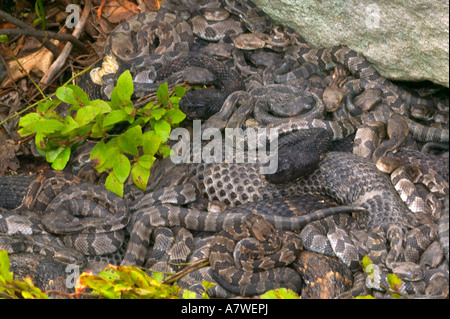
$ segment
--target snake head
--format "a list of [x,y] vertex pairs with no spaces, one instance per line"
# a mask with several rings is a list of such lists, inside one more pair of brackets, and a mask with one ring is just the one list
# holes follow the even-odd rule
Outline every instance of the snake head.
[[273,241],[277,236],[277,231],[273,225],[262,217],[256,214],[252,214],[245,220],[248,227],[252,235],[258,240],[262,242],[269,241]]
[[422,280],[424,276],[424,272],[423,268],[419,265],[411,262],[395,262],[397,263],[393,263],[392,271],[400,278],[409,281],[417,281]]
[[180,101],[179,107],[182,112],[185,113],[187,118],[191,120],[196,119],[206,119],[219,111],[225,99],[224,92],[218,89],[200,89],[192,92],[190,91],[185,93],[184,97]]

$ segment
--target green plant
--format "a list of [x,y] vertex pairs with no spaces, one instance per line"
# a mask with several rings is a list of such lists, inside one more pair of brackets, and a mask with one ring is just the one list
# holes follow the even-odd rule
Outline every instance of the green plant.
[[[22,136],[28,136],[34,134],[37,151],[50,162],[53,169],[62,170],[68,162],[72,151],[81,145],[87,138],[99,140],[93,149],[90,157],[98,171],[108,173],[105,185],[107,189],[123,197],[123,185],[131,173],[134,183],[140,188],[145,190],[150,174],[150,169],[157,155],[167,157],[170,153],[170,148],[165,143],[169,138],[171,130],[184,120],[185,116],[179,109],[179,102],[186,92],[186,88],[177,85],[170,94],[167,83],[162,84],[157,91],[156,99],[139,108],[135,107],[130,99],[133,93],[133,83],[130,71],[126,71],[118,78],[117,85],[111,93],[111,101],[95,100],[91,101],[86,93],[79,87],[75,85],[66,85],[56,89],[56,100],[45,99],[39,102],[36,108],[36,112],[28,113],[20,119],[18,133]],[[54,109],[62,102],[70,104],[69,114],[74,111],[74,116],[69,115],[65,117],[60,116]],[[110,132],[117,123],[124,123],[128,126],[123,133],[117,134]],[[151,129],[144,132],[144,127],[150,124]]]
[[33,21],[33,25],[35,25],[40,22],[41,22],[41,26],[42,30],[46,31],[46,13],[42,2],[40,1],[42,0],[36,0],[35,5],[35,12],[37,16],[37,18]]
[[302,299],[295,292],[290,289],[284,288],[280,288],[276,289],[270,290],[261,295],[261,299]]
[[[15,299],[49,299],[48,293],[58,294],[65,297],[76,298],[83,295],[100,298],[115,299],[119,298],[128,299],[191,299],[196,298],[196,293],[187,290],[183,290],[174,283],[170,284],[164,282],[165,276],[162,272],[145,273],[141,268],[131,266],[116,266],[110,265],[97,275],[94,275],[90,272],[85,272],[80,275],[76,284],[75,293],[69,293],[54,291],[43,291],[35,287],[29,275],[21,280],[15,279],[13,274],[10,270],[10,262],[8,254],[5,250],[0,250],[0,298]],[[215,284],[205,281],[202,284],[206,290]],[[201,298],[208,298],[207,294],[203,293]]]
[[[390,287],[386,287],[380,284],[380,278],[376,278],[381,275],[377,266],[373,264],[369,257],[365,255],[362,260],[362,263],[364,271],[367,276],[368,280],[370,280],[374,285],[378,285],[379,287],[384,289],[391,294],[394,298],[399,299],[404,296],[399,292],[399,288],[403,281],[394,274],[388,274],[386,279]],[[370,295],[356,297],[356,299],[375,299]]]
[[0,250],[0,298],[17,299],[23,298],[28,299],[48,299],[49,297],[39,289],[40,288],[35,287],[30,277],[26,277],[21,281],[14,279],[13,274],[10,270],[10,262],[8,254],[5,250]]
[[[127,299],[191,299],[196,298],[196,293],[186,290],[184,290],[175,283],[171,284],[164,283],[165,275],[160,272],[152,272],[148,274],[140,268],[132,266],[116,266],[110,265],[96,276],[89,272],[81,274],[77,282],[76,293],[82,292],[87,288],[92,289],[92,294],[97,295],[101,298],[114,299],[120,298]],[[203,284],[206,291],[212,284],[205,281]],[[207,299],[207,294],[205,293],[201,296]]]

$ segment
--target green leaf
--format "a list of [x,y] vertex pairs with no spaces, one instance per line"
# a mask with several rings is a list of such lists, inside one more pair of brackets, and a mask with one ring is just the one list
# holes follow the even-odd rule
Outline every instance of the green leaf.
[[121,150],[125,153],[127,153],[135,156],[139,156],[138,147],[142,145],[142,130],[140,126],[134,126],[128,130],[118,137],[118,144]]
[[79,106],[83,106],[91,103],[89,97],[79,86],[75,85],[67,85],[72,89],[73,93],[73,96]]
[[396,276],[398,275],[392,274],[388,274],[387,276],[387,280],[391,289],[398,292],[399,286],[401,286],[402,282],[402,280],[401,279]]
[[143,125],[147,123],[150,119],[150,117],[148,116],[139,116],[135,121],[133,117],[129,117],[132,119],[133,119],[133,126],[140,125],[142,128],[143,126]]
[[124,104],[130,101],[134,90],[134,88],[131,74],[129,70],[127,70],[121,74],[118,79],[116,87],[113,89],[113,93],[115,91],[120,102],[120,104]]
[[169,145],[161,144],[158,150],[159,155],[160,154],[165,158],[171,155],[172,151],[172,150]]
[[[109,267],[107,267],[107,268],[101,271],[98,276],[102,278],[108,279],[109,281],[113,281],[120,280],[120,276],[119,272],[115,271],[116,270]],[[115,266],[114,268],[116,268]]]
[[144,167],[136,163],[133,167],[131,171],[132,178],[135,185],[141,189],[145,191],[150,175],[150,169]]
[[104,127],[115,124],[119,122],[127,120],[129,114],[122,109],[118,109],[120,110],[116,110],[112,111],[106,115],[103,121],[103,125]]
[[155,122],[154,129],[156,133],[159,137],[161,137],[163,143],[167,141],[169,139],[171,130],[171,126],[170,125],[166,120],[162,119],[160,120]]
[[132,115],[134,111],[134,107],[131,101],[126,103],[122,106],[122,108],[126,113],[130,115],[131,118],[132,117],[134,116],[131,116]]
[[182,86],[175,86],[174,93],[174,95],[180,98],[182,98],[185,94],[187,90],[187,88]]
[[44,118],[44,117],[37,113],[30,113],[20,118],[19,123],[19,127],[25,127],[29,126],[38,121]]
[[144,155],[140,157],[139,157],[138,161],[139,165],[147,169],[150,169],[156,159],[154,156],[148,155]]
[[12,281],[13,279],[13,273],[9,271],[10,269],[10,260],[8,255],[5,249],[1,249],[3,250],[0,250],[0,278],[2,278],[7,281]]
[[69,115],[64,120],[64,127],[61,131],[61,134],[66,135],[68,134],[79,127],[78,123]]
[[111,299],[120,297],[120,292],[118,292],[114,291],[114,285],[110,281],[99,276],[91,276],[85,273],[84,273],[80,275],[79,280],[81,284],[86,286],[101,294],[103,297]]
[[46,153],[46,158],[47,162],[52,163],[53,163],[60,154],[64,152],[65,148],[61,147],[58,147],[58,148],[50,150],[49,149]]
[[148,103],[143,107],[138,110],[147,111],[154,108],[155,106],[155,108],[161,105],[158,105],[160,104],[155,105],[155,101],[151,101]]
[[106,189],[107,189],[123,198],[123,183],[118,179],[114,173],[115,172],[110,172],[106,179],[105,184]]
[[186,290],[183,290],[182,298],[185,299],[196,299],[196,293],[185,289]]
[[167,106],[168,102],[169,94],[169,90],[167,82],[161,84],[158,89],[157,92],[157,97],[160,102],[165,106]]
[[186,117],[186,116],[181,110],[177,109],[170,109],[165,113],[164,118],[168,123],[173,124],[177,124],[183,121]]
[[94,124],[93,125],[91,131],[90,137],[95,139],[96,138],[100,138],[104,136],[105,130],[98,122]]
[[35,3],[35,13],[39,17],[32,22],[35,23],[35,26],[40,20],[41,24],[41,28],[44,32],[46,29],[46,13],[42,2],[40,1],[42,0],[37,0]]
[[75,117],[75,121],[77,122],[80,127],[85,125],[93,121],[97,115],[98,115],[105,111],[100,107],[89,105],[79,109]]
[[38,106],[36,107],[36,111],[39,113],[45,114],[51,109],[55,107],[61,103],[61,101],[54,99],[56,100],[42,100],[38,102]]
[[154,156],[158,150],[162,142],[162,141],[161,137],[157,136],[154,130],[152,130],[143,134],[143,141],[142,139],[143,144],[143,148],[144,154],[152,156]]
[[93,106],[95,109],[100,110],[98,111],[102,114],[110,112],[112,110],[108,102],[101,100],[97,99],[89,102],[89,105]]
[[105,155],[106,153],[106,159],[104,165],[98,169],[100,173],[101,172],[107,169],[112,169],[115,159],[119,156],[120,152],[120,149],[118,143],[118,139],[117,137],[112,139],[106,143],[106,150]]
[[[90,158],[94,166],[99,172],[103,172],[105,168],[103,168],[108,158],[108,154],[107,153],[108,149],[104,142],[103,141],[99,141],[93,148],[91,151]],[[118,150],[117,148],[117,152],[118,154]]]
[[152,275],[152,279],[158,283],[162,283],[164,279],[164,276],[162,272],[154,272]]
[[36,132],[35,124],[41,120],[46,118],[37,113],[30,113],[20,118],[19,123],[18,122],[19,127],[23,127],[22,129],[18,130],[18,132],[21,136],[25,136],[30,135]]
[[36,132],[45,133],[54,133],[55,131],[59,131],[64,127],[64,123],[58,120],[52,119],[44,119],[46,120],[41,120],[37,122],[34,124],[34,128]]
[[[43,156],[45,156],[46,145],[45,142],[45,135],[41,133],[37,133],[35,137],[35,144],[38,152]],[[43,154],[41,153],[42,151],[43,153]]]
[[[28,277],[23,278],[23,282],[21,282],[21,283],[25,284],[21,287],[23,289],[22,294],[23,297],[27,299],[49,299],[49,297],[38,288],[34,286],[34,285],[30,277],[26,276]],[[20,282],[15,281],[16,285]]]
[[356,296],[355,299],[376,299],[371,295],[366,295],[364,296]]
[[150,111],[150,113],[154,118],[156,120],[160,120],[165,113],[166,113],[166,109],[162,108],[156,108],[158,109],[154,109]]
[[282,288],[272,290],[268,291],[262,295],[261,294],[261,299],[300,299],[300,298],[295,292],[290,289]]
[[76,105],[81,107],[87,105],[90,101],[88,95],[79,87],[75,85],[67,85],[58,88],[55,93],[58,98],[59,99],[64,102],[69,104]]
[[173,96],[169,98],[169,102],[171,103],[172,107],[177,108],[178,108],[180,100],[182,99],[176,96]]
[[150,283],[150,278],[146,273],[141,270],[137,268],[133,267],[130,272],[130,276],[133,283],[135,283],[137,287],[146,289],[150,288],[149,281]]
[[60,153],[58,155],[54,160],[51,165],[53,169],[58,170],[63,170],[69,160],[70,159],[71,149],[70,147],[67,147]]
[[131,167],[129,159],[123,154],[120,154],[118,158],[114,161],[113,167],[113,171],[118,180],[122,183],[124,183],[128,177],[130,173]]
[[366,270],[370,266],[371,269],[372,263],[369,257],[367,256],[369,255],[365,255],[362,260],[363,268],[364,269]]

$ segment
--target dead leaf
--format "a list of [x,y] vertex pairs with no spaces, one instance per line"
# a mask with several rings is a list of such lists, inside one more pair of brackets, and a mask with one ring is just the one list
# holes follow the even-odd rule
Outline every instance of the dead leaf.
[[19,161],[18,160],[16,156],[16,152],[18,151],[20,147],[17,143],[10,139],[7,139],[7,140],[0,144],[0,173],[4,173],[5,172],[9,169],[15,171],[20,167]]
[[14,24],[10,23],[0,23],[0,29],[7,28],[16,28],[16,26]]
[[[43,46],[40,50],[18,59],[21,66],[14,60],[7,62],[7,66],[12,76],[12,81],[16,82],[26,76],[26,73],[22,70],[22,66],[27,73],[33,73],[39,76],[43,76],[48,69],[51,65],[54,59],[53,54],[45,48]],[[5,87],[11,84],[11,80],[9,76],[2,82],[2,87]],[[52,40],[50,41],[56,45],[58,45],[60,41]]]
[[138,6],[131,2],[127,1],[123,1],[119,2],[114,0],[108,2],[103,9],[102,16],[107,19],[111,23],[119,23],[139,13]]

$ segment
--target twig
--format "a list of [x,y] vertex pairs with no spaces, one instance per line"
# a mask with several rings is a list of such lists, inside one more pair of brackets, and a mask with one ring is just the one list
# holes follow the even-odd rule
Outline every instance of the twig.
[[[47,85],[54,76],[65,63],[73,47],[72,43],[67,43],[61,53],[58,57],[53,63],[47,71],[40,81],[40,84]],[[76,39],[80,36],[89,16],[92,6],[91,0],[87,0],[81,17],[79,21],[72,34]]]
[[9,50],[11,55],[23,73],[27,74],[26,75],[39,92],[43,97],[44,98],[46,98],[46,96],[39,86],[33,79],[20,62],[14,54],[10,48]]
[[106,2],[106,0],[102,0],[102,1],[98,9],[97,10],[97,18],[100,22],[101,18],[101,14],[104,6]]
[[44,290],[43,292],[47,295],[53,294],[62,296],[70,298],[86,297],[98,299],[100,297],[98,294],[94,294],[85,292],[80,292],[68,293],[55,290]]
[[208,258],[204,258],[196,261],[192,263],[188,266],[184,268],[180,271],[174,274],[163,281],[163,284],[170,284],[178,280],[189,273],[209,265],[209,260]]
[[[1,18],[19,27],[24,30],[36,30],[30,26],[22,21],[12,16],[1,10],[0,11],[0,18]],[[46,48],[56,56],[58,56],[60,51],[59,48],[52,43],[48,41],[44,41],[43,44],[45,48]],[[0,29],[1,31],[2,32],[7,29]]]
[[[70,34],[61,34],[50,31],[44,31],[33,29],[0,29],[0,34],[13,35],[25,35],[32,36],[46,42],[43,44],[48,43],[47,39],[52,38],[61,41],[68,41],[78,48],[84,52],[88,52],[87,48],[86,48],[82,42]],[[59,53],[59,48],[57,53],[56,51],[56,57]],[[55,54],[53,50],[50,51]]]
[[[22,110],[11,115],[7,118],[0,122],[0,126],[1,125],[5,123],[15,117],[20,115],[24,113],[30,109],[36,106],[37,106],[40,101],[38,101],[28,106]],[[86,72],[87,72],[93,67],[91,66],[81,71],[77,74],[72,77],[66,82],[62,85],[66,85],[71,83],[73,79],[79,76],[80,76]],[[50,99],[57,94],[55,93],[49,94],[46,98],[41,100],[42,101]]]
[[88,52],[87,48],[85,47],[83,43],[73,36],[69,34],[59,34],[54,32],[37,30],[25,23],[20,20],[15,18],[4,11],[0,10],[0,18],[1,18],[17,26],[22,29],[0,29],[0,34],[15,35],[29,35],[37,38],[42,40],[44,46],[52,52],[55,56],[59,56],[60,50],[56,46],[50,43],[47,39],[50,38],[56,39],[62,41],[68,41],[81,50],[85,52]]

